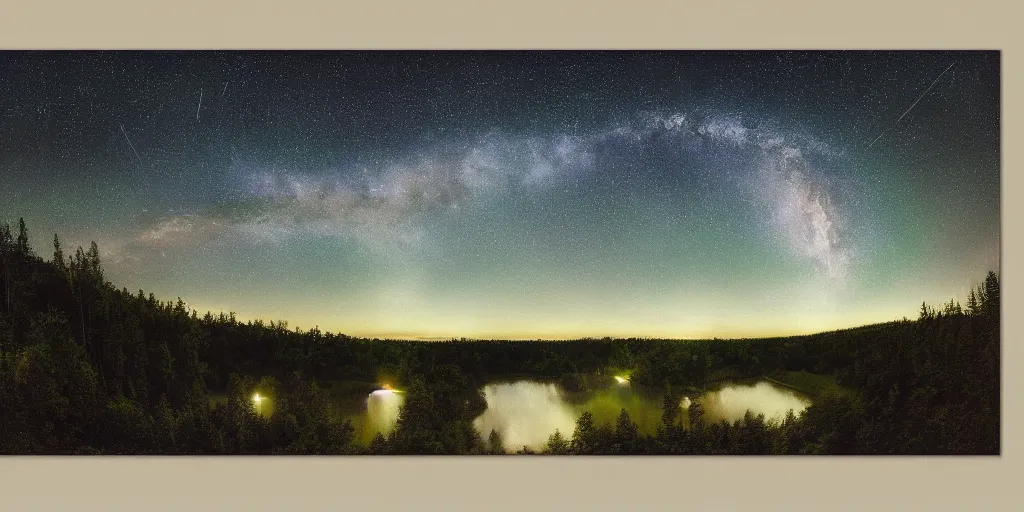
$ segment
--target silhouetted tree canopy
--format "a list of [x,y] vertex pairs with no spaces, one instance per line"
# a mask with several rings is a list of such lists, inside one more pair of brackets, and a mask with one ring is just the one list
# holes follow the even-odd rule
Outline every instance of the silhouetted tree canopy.
[[[571,437],[553,431],[543,454],[996,454],[1000,453],[999,280],[993,271],[966,297],[966,308],[954,299],[936,309],[922,302],[919,318],[808,336],[747,340],[584,339],[560,342],[477,340],[418,342],[356,338],[334,333],[288,329],[286,322],[239,322],[232,313],[199,315],[179,299],[173,302],[116,288],[105,279],[96,243],[67,255],[56,234],[50,262],[33,253],[23,219],[14,238],[10,225],[0,225],[0,452],[11,454],[436,454],[533,453],[531,449],[507,445],[497,430],[483,438],[472,422],[487,406],[480,386],[492,377],[523,374],[558,379],[567,389],[586,390],[594,374],[611,368],[633,368],[632,384],[667,389],[656,434],[643,434],[624,409],[613,424],[598,423],[590,412],[580,414]],[[677,390],[723,379],[760,377],[781,372],[805,372],[832,377],[845,391],[823,393],[800,415],[773,422],[751,413],[734,422],[709,422],[699,401],[690,403],[684,422]],[[384,374],[403,384],[408,396],[395,428],[364,446],[356,443],[353,425],[343,418],[324,383],[342,380],[373,382]],[[273,397],[265,410],[253,406],[252,394],[257,391]]]

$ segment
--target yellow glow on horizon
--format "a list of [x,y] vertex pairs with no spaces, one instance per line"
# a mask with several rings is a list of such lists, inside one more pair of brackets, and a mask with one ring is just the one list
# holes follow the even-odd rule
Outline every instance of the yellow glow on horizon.
[[[363,338],[369,338],[429,341],[457,339],[552,340],[568,340],[584,338],[641,338],[694,340],[715,339],[764,338],[807,335],[892,321],[905,317],[913,319],[920,304],[896,307],[889,305],[874,309],[835,312],[831,314],[821,312],[797,314],[747,314],[743,312],[718,315],[687,313],[685,309],[671,315],[664,313],[661,317],[677,316],[677,320],[654,322],[639,321],[622,315],[604,316],[596,320],[582,315],[544,315],[533,325],[525,325],[514,317],[494,318],[475,318],[470,315],[440,315],[432,311],[411,310],[390,318],[382,313],[369,322],[326,316],[320,317],[314,312],[291,318],[279,318],[280,314],[262,314],[258,312],[236,313],[236,319],[242,323],[259,319],[265,322],[286,320],[290,330],[318,327],[321,331]],[[197,306],[201,317],[206,310]]]

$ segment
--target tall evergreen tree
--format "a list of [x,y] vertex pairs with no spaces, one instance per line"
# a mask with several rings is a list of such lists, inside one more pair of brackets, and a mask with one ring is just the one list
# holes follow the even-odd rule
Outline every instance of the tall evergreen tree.
[[60,269],[64,269],[66,265],[64,258],[64,254],[57,234],[55,234],[53,239],[54,249],[52,263]]
[[639,447],[639,434],[638,427],[631,419],[627,411],[623,408],[617,418],[616,423],[614,436],[615,452],[622,454],[630,454],[635,452]]
[[985,313],[990,316],[994,317],[998,317],[1000,312],[1000,302],[998,278],[994,271],[989,271],[985,279],[984,286],[986,300],[985,303]]
[[562,435],[560,431],[556,429],[554,433],[550,436],[545,449],[545,453],[553,455],[567,455],[571,453],[571,446],[569,441]]
[[664,426],[669,427],[674,426],[681,412],[678,396],[669,390],[663,395],[662,402],[662,422]]
[[967,314],[974,316],[980,314],[980,309],[977,297],[973,288],[972,288],[969,293],[967,300]]
[[4,223],[0,228],[0,263],[3,267],[4,290],[3,288],[5,311],[9,312],[12,311],[11,293],[13,257],[16,247],[10,228],[9,223]]
[[9,223],[5,223],[0,226],[0,248],[13,247],[14,241]]
[[17,249],[20,254],[24,256],[29,256],[31,249],[28,237],[28,231],[23,218],[19,218],[19,233],[17,239]]
[[597,429],[595,425],[595,421],[592,413],[588,411],[584,411],[577,420],[571,443],[571,448],[574,454],[587,455],[596,454],[599,447]]
[[85,260],[88,271],[92,278],[99,282],[103,282],[103,275],[100,260],[98,247],[95,241],[91,241],[89,250],[85,253]]

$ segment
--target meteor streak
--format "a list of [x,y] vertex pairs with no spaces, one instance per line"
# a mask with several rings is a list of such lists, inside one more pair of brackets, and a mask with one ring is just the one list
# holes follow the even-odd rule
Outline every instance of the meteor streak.
[[943,71],[915,101],[896,121],[896,122],[877,136],[868,146],[870,148],[876,142],[886,133],[898,124],[931,89],[944,74],[955,65],[955,61]]
[[140,162],[140,165],[142,162],[141,157],[140,157],[127,135],[123,127],[123,125],[119,124],[120,129],[125,137],[130,147]]

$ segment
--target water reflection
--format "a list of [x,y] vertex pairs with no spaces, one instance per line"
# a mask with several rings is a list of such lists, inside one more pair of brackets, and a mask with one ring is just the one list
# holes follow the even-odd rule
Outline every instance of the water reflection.
[[389,389],[379,389],[369,394],[365,401],[366,407],[365,414],[356,420],[355,424],[359,433],[359,438],[364,444],[368,444],[378,433],[386,434],[394,428],[397,421],[400,409],[405,400],[404,395]]
[[[488,409],[475,420],[474,425],[485,439],[492,429],[501,434],[508,450],[514,451],[526,445],[536,450],[543,449],[550,435],[557,429],[567,438],[571,437],[577,419],[583,411],[590,411],[597,423],[613,424],[624,408],[642,433],[654,434],[661,420],[662,410],[662,396],[660,390],[646,390],[624,385],[620,380],[606,388],[577,393],[566,392],[556,383],[521,380],[488,384],[483,389]],[[810,403],[808,399],[788,389],[764,381],[750,384],[726,383],[693,399],[684,395],[679,402],[686,422],[686,411],[695,399],[704,406],[705,416],[709,421],[725,420],[732,422],[743,417],[747,410],[764,415],[766,420],[784,418],[788,409],[799,415]]]
[[545,445],[549,437],[557,429],[566,437],[571,436],[578,416],[569,403],[557,384],[527,381],[518,381],[510,383],[499,383],[487,385],[483,389],[488,408],[474,422],[475,428],[486,438],[492,429],[500,433],[507,448],[514,450],[526,446],[537,449]]
[[764,414],[766,420],[783,420],[789,410],[793,410],[794,414],[799,415],[811,404],[810,400],[791,390],[777,386],[765,381],[761,381],[751,385],[730,384],[718,390],[706,393],[699,398],[709,419],[716,421],[723,419],[732,422],[743,418],[748,409],[756,414]]
[[[537,451],[543,449],[551,435],[558,429],[565,438],[571,438],[577,419],[583,411],[590,411],[598,424],[613,424],[623,408],[642,433],[651,434],[656,432],[662,413],[662,390],[641,388],[615,381],[603,388],[580,392],[568,392],[557,383],[533,380],[491,382],[482,388],[488,408],[474,420],[474,426],[485,440],[492,429],[500,433],[508,450],[515,451],[526,445]],[[757,414],[764,414],[766,420],[784,418],[789,409],[798,415],[811,403],[808,398],[792,390],[765,381],[745,383],[728,382],[701,394],[681,397],[679,404],[684,422],[688,423],[687,410],[694,401],[702,403],[707,421],[735,421],[742,418],[748,409]],[[367,446],[377,433],[388,433],[395,427],[401,407],[405,402],[405,394],[387,389],[379,389],[367,395],[364,402],[351,403],[352,419],[361,443]]]

